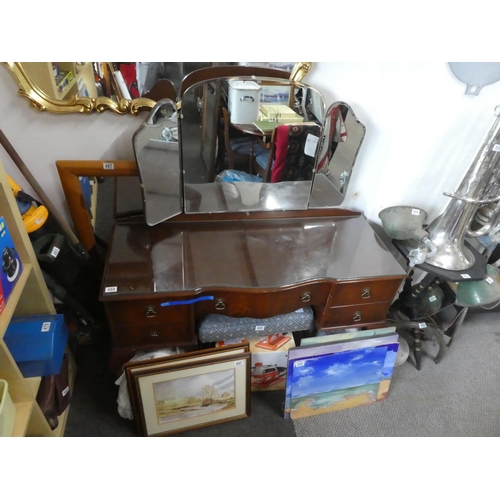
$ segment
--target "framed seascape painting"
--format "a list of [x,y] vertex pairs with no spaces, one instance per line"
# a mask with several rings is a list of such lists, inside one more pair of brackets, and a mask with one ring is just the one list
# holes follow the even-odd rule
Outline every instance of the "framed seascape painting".
[[292,102],[290,96],[292,87],[289,85],[263,85],[261,90],[260,99],[261,104],[271,103],[276,104],[283,104],[288,105]]
[[150,360],[142,366],[138,363],[125,364],[125,369],[132,407],[140,434],[144,436],[163,436],[247,417],[250,415],[250,353],[247,346],[226,350],[220,348],[194,352],[190,354],[157,359],[155,363]]

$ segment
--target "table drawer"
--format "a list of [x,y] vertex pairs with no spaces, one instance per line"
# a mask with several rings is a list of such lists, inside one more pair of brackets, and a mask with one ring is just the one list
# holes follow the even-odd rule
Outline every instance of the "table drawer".
[[164,298],[163,299],[145,300],[139,300],[135,301],[131,300],[115,302],[106,302],[105,307],[111,323],[117,325],[146,325],[162,323],[176,323],[189,321],[193,314],[193,305],[180,305],[163,307],[160,305],[168,300]]
[[298,286],[284,290],[263,291],[258,289],[254,290],[234,290],[210,291],[209,294],[214,296],[214,300],[199,302],[195,304],[197,318],[209,314],[220,314],[235,317],[268,318],[280,314],[287,314],[305,306],[322,305],[326,304],[332,283],[325,282]]
[[321,320],[321,328],[344,327],[357,327],[367,324],[385,322],[387,312],[390,306],[391,302],[383,302],[371,304],[328,308]]
[[334,284],[332,288],[332,293],[329,300],[328,307],[332,307],[348,305],[392,301],[398,289],[402,282],[401,278],[391,280],[374,280],[340,281]]
[[113,341],[115,345],[130,346],[153,345],[161,345],[165,347],[192,342],[196,337],[194,329],[184,324],[167,324],[154,323],[147,325],[118,326],[113,329]]

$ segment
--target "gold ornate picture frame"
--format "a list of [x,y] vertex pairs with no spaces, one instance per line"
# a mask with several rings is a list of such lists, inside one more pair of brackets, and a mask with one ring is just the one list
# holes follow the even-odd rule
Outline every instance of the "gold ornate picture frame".
[[96,112],[101,113],[108,110],[121,115],[129,114],[133,115],[137,115],[140,111],[152,109],[155,104],[154,100],[146,98],[124,99],[114,100],[108,97],[85,97],[77,95],[68,99],[63,101],[51,98],[44,92],[33,82],[28,73],[20,62],[4,62],[4,66],[8,68],[11,72],[19,86],[19,95],[25,97],[30,101],[32,105],[40,111],[46,111],[59,114],[72,113],[90,114]]

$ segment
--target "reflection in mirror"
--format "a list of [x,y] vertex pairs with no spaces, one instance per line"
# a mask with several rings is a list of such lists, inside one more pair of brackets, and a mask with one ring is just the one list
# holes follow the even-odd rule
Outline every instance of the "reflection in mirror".
[[22,62],[22,66],[35,85],[48,96],[59,101],[65,101],[75,97],[77,93],[82,97],[87,97],[96,98],[103,94],[98,92],[98,85],[95,77],[98,63],[86,62]]
[[[38,110],[62,114],[75,112],[85,114],[110,110],[120,114],[137,114],[143,110],[151,110],[157,100],[167,97],[175,99],[182,79],[193,70],[211,66],[217,63],[205,62],[177,62],[173,63],[161,62],[154,63],[118,62],[5,62],[4,66],[10,70],[20,88],[19,94],[29,99]],[[174,81],[175,91],[173,95],[165,95],[163,83],[170,81]]]
[[357,156],[365,135],[365,126],[358,120],[350,106],[344,102],[335,102],[327,110],[323,133],[312,190],[310,208],[336,207],[340,205],[343,201]]
[[[184,175],[184,209],[186,213],[201,213],[273,210],[293,210],[306,209],[308,205],[315,161],[316,147],[321,131],[326,108],[323,97],[314,89],[301,83],[283,79],[246,77],[242,78],[219,78],[201,82],[187,89],[182,98],[181,131],[181,152]],[[286,128],[286,144],[280,148],[276,138],[280,136],[277,131]],[[278,179],[272,166],[280,164],[281,154],[282,174]]]
[[164,99],[159,101],[152,110],[148,118],[133,135],[133,146],[142,187],[145,218],[148,225],[155,225],[180,213],[182,209],[181,169],[180,167],[176,103],[169,99]]

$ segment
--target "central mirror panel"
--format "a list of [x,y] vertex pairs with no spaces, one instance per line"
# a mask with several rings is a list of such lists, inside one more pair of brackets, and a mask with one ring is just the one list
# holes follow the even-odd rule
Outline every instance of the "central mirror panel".
[[308,208],[317,157],[326,111],[326,106],[322,95],[312,87],[285,79],[247,77],[243,78],[220,78],[203,81],[192,86],[183,93],[180,122],[180,146],[184,188],[184,213],[209,213],[290,210],[304,210]]

